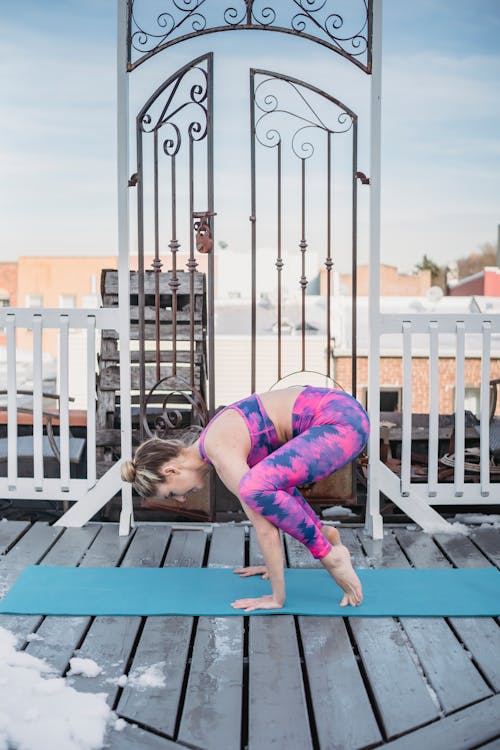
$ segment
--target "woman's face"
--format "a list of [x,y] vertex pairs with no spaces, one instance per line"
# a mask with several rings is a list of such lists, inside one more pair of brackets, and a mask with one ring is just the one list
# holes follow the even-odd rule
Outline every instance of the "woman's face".
[[204,478],[207,472],[206,468],[196,469],[168,465],[161,470],[165,477],[164,481],[156,486],[156,495],[161,498],[167,499],[171,499],[176,503],[182,504],[186,502],[186,495],[194,491],[200,490],[204,488]]

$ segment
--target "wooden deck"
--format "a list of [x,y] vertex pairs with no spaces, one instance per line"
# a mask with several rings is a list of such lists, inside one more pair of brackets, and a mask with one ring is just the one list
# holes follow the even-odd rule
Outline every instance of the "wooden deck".
[[[19,635],[27,652],[45,659],[64,676],[74,653],[94,659],[104,670],[97,678],[68,677],[77,690],[107,693],[110,706],[128,723],[124,732],[110,730],[106,745],[113,750],[170,750],[174,748],[306,750],[354,750],[379,747],[395,750],[463,750],[477,748],[500,750],[500,623],[494,618],[323,618],[282,616],[214,618],[204,617],[0,617],[0,625]],[[60,529],[41,522],[0,522],[0,593],[4,593],[27,564],[102,566],[234,566],[261,561],[252,531],[244,524],[214,526],[139,524],[128,538],[119,538],[116,524],[91,524],[82,529]],[[366,539],[359,527],[340,529],[357,567],[482,567],[500,564],[500,529],[478,528],[468,536],[428,535],[401,527],[389,527],[382,543]],[[160,664],[166,681],[164,688],[119,687],[113,680],[138,668]],[[283,541],[289,567],[309,566],[315,562],[295,540]],[[44,640],[24,640],[35,631]]]

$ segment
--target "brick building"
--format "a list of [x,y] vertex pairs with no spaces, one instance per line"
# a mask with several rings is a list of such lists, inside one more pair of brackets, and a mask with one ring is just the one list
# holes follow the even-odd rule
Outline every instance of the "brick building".
[[[8,304],[26,307],[93,307],[100,304],[99,291],[101,268],[117,268],[116,256],[87,256],[83,257],[21,257],[18,263],[0,263],[0,287]],[[216,311],[217,403],[225,403],[243,396],[250,389],[249,372],[249,300],[218,300]],[[381,311],[402,313],[431,312],[466,313],[500,309],[500,297],[445,297],[438,299],[427,293],[431,287],[430,272],[425,270],[415,274],[401,274],[393,266],[381,266]],[[352,300],[346,292],[350,284],[350,276],[334,276],[331,324],[334,380],[343,388],[351,391],[351,320]],[[402,337],[388,342],[383,336],[380,377],[382,410],[388,411],[401,409],[402,376]],[[357,352],[357,397],[363,403],[367,402],[369,321],[367,296],[362,294],[368,282],[368,266],[360,266],[359,277]],[[268,300],[270,307],[265,312],[259,308],[258,352],[261,362],[257,390],[269,388],[275,381],[275,332],[272,325],[277,316],[272,301]],[[319,372],[326,372],[324,302],[324,294],[307,296],[307,320],[313,326],[307,337],[314,368]],[[429,408],[429,378],[426,342],[422,342],[420,349],[413,352],[412,375],[412,411],[426,413]],[[440,413],[453,413],[455,381],[453,336],[441,342],[439,370],[440,382]],[[465,367],[466,407],[475,413],[478,409],[481,355],[480,348],[467,345]],[[300,304],[290,300],[288,311],[291,336],[285,339],[284,358],[289,371],[298,370],[299,350]],[[58,355],[57,332],[44,331],[43,350],[56,360]],[[492,357],[491,378],[500,377],[500,350],[497,342],[492,340]],[[30,351],[32,334],[29,330],[19,330],[17,346]],[[74,366],[78,372],[79,347],[77,331],[74,343]],[[240,371],[237,378],[233,369],[223,366],[229,355]],[[186,259],[179,254],[177,267],[182,268]],[[199,256],[200,270],[206,262],[206,256]],[[75,384],[72,395],[78,395],[80,389]],[[324,287],[324,277],[320,276],[320,289]],[[147,268],[152,259],[146,259]]]
[[[381,312],[400,313],[402,322],[406,312],[466,314],[500,310],[500,297],[444,297],[433,301],[427,298],[381,297]],[[380,365],[381,407],[382,411],[399,411],[401,407],[403,376],[402,365],[402,334],[392,334],[382,337]],[[423,334],[413,334],[412,339],[412,413],[429,413],[429,337]],[[439,340],[439,413],[450,414],[454,412],[455,386],[456,373],[455,369],[456,337],[452,334],[441,334]],[[465,408],[478,416],[480,391],[482,342],[480,334],[469,336],[466,341],[464,374],[465,390]],[[357,374],[357,397],[363,405],[367,403],[369,326],[368,299],[363,297],[358,299]],[[345,323],[337,332],[334,356],[336,381],[346,387],[351,381],[350,299],[345,298],[343,316]],[[494,335],[491,345],[491,360],[490,379],[500,378],[500,341]]]
[[465,296],[469,295],[490,296],[500,296],[500,268],[494,267],[485,267],[482,271],[455,282],[449,284],[448,293],[451,296]]
[[[0,263],[0,306],[5,307],[13,307],[17,305],[18,268],[18,264],[14,262],[7,262],[5,263]],[[0,328],[0,346],[5,345],[6,341],[5,333]]]
[[[409,274],[401,273],[396,267],[381,263],[380,270],[380,296],[424,296],[431,287],[431,270],[422,270]],[[357,292],[359,296],[368,296],[369,290],[369,265],[359,265],[357,269]],[[352,279],[351,274],[339,274],[338,283],[340,294],[351,295]],[[327,271],[323,267],[320,272],[320,294],[325,296],[326,292]]]
[[[38,307],[53,308],[93,308],[100,306],[100,279],[102,269],[118,269],[118,256],[77,256],[73,257],[43,256],[21,256],[16,264],[1,264],[0,266],[8,266],[17,267],[16,283],[17,289],[17,302],[10,302],[10,306],[17,304],[21,307],[34,308]],[[58,354],[58,335],[56,331],[44,331],[43,350],[55,358]],[[32,349],[32,333],[27,330],[19,330],[17,344],[20,349]],[[179,268],[184,268],[187,258],[179,253],[177,260]],[[200,270],[205,270],[206,256],[197,256]],[[130,269],[137,269],[137,257],[130,257]],[[145,267],[150,268],[153,257],[145,257]],[[5,286],[0,281],[0,287]]]

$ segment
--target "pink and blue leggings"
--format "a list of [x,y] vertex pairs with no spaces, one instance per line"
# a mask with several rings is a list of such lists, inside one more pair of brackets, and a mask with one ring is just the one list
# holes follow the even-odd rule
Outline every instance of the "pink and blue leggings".
[[240,499],[254,511],[268,519],[272,524],[303,543],[315,558],[323,558],[331,551],[331,545],[321,532],[322,522],[298,491],[297,486],[311,483],[328,476],[355,458],[366,444],[369,432],[369,422],[366,412],[354,398],[342,391],[323,388],[307,387],[297,395],[292,417],[292,439],[279,447],[274,428],[267,415],[258,396],[254,395],[228,408],[237,408],[247,422],[252,440],[252,447],[248,459],[249,470],[239,484]]

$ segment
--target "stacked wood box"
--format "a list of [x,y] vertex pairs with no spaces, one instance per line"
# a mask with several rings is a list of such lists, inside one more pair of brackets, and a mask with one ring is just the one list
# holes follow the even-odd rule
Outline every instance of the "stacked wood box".
[[[189,398],[196,390],[206,401],[206,279],[204,273],[177,271],[176,316],[173,316],[172,303],[173,297],[171,285],[172,272],[145,271],[144,278],[145,304],[144,308],[145,364],[146,395],[156,386],[148,402],[147,418],[151,427],[154,414],[159,412],[166,397],[169,410],[172,404],[182,413],[182,427],[200,423],[189,403]],[[118,331],[103,329],[98,360],[97,395],[97,446],[98,476],[102,476],[118,458],[120,453],[120,376],[119,365],[120,345]],[[135,443],[139,441],[139,396],[140,378],[138,272],[130,271],[130,330],[133,437]],[[118,271],[105,269],[101,273],[101,294],[103,307],[118,307]],[[158,341],[160,369],[158,378],[157,363],[157,333],[155,303],[155,287],[159,292],[159,334]],[[174,373],[177,379],[175,388],[171,379]],[[191,301],[193,301],[193,314],[191,314]]]

